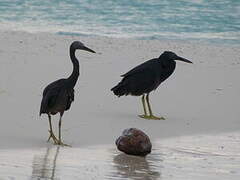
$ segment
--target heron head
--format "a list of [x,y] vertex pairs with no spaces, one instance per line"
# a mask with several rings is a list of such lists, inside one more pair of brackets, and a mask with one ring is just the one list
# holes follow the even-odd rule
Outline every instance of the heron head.
[[192,62],[184,58],[177,55],[173,52],[169,51],[165,51],[165,52],[161,54],[159,58],[162,58],[170,60],[177,60],[182,61],[188,63],[192,63]]
[[74,49],[78,49],[83,50],[94,53],[96,52],[91,49],[85,46],[82,42],[78,41],[74,41],[71,45],[70,48]]

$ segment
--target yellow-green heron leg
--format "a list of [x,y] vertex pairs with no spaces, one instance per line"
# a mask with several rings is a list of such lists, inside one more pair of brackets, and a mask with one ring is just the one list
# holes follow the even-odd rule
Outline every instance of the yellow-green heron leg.
[[59,139],[57,144],[59,145],[66,146],[70,146],[68,145],[63,143],[61,137],[61,129],[62,121],[62,117],[64,113],[65,112],[61,112],[60,114],[59,125]]
[[55,144],[59,143],[58,142],[58,140],[55,136],[53,132],[51,120],[51,118],[50,114],[48,114],[49,122],[50,129],[49,132],[50,133],[49,137],[47,141],[50,142],[48,141],[52,138]]
[[62,143],[61,136],[61,125],[62,117],[63,113],[60,113],[59,126],[59,143]]
[[148,117],[146,107],[145,99],[145,95],[143,93],[142,97],[142,101],[144,112],[144,114],[143,115],[139,115],[139,117],[143,118],[147,118]]
[[149,92],[146,96],[147,106],[148,104],[149,113],[150,115],[145,118],[147,119],[160,120],[165,120],[165,118],[163,117],[158,117],[153,115],[149,100]]

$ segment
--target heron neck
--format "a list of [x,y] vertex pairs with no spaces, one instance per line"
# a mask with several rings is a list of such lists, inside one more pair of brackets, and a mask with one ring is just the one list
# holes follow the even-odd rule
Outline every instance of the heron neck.
[[75,55],[75,53],[76,49],[73,49],[71,46],[70,48],[70,56],[73,66],[73,70],[71,74],[68,79],[69,81],[69,85],[73,87],[74,87],[78,79],[79,75],[79,62]]

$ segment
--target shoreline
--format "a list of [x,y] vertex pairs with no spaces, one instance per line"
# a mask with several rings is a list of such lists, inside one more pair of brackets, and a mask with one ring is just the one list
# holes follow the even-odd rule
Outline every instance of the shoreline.
[[75,32],[55,31],[37,31],[17,30],[13,30],[4,29],[0,30],[0,33],[15,33],[30,34],[32,35],[37,34],[58,36],[67,38],[71,37],[75,37],[91,39],[103,39],[118,40],[122,40],[141,41],[158,41],[166,43],[188,44],[196,44],[204,46],[226,47],[233,48],[239,48],[240,44],[236,43],[232,43],[228,42],[224,43],[220,42],[216,42],[216,40],[210,40],[204,39],[206,40],[202,40],[195,38],[184,39],[158,38],[153,38],[149,39],[145,37],[129,37],[125,36],[121,37],[116,37],[109,35],[110,36],[100,35],[93,35]]

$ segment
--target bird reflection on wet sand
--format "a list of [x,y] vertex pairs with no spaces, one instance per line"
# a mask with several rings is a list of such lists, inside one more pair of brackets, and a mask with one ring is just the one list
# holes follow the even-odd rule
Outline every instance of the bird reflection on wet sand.
[[126,179],[139,180],[152,180],[159,179],[161,175],[161,173],[154,170],[152,166],[151,161],[150,163],[146,157],[141,157],[128,155],[121,153],[123,154],[116,155],[113,160],[114,164],[114,168],[115,166],[117,170],[117,173],[114,173],[113,177]]
[[59,146],[57,147],[50,147],[46,148],[46,152],[45,154],[41,154],[35,155],[33,159],[32,170],[32,179],[48,179],[52,180],[57,179],[55,174],[56,168],[57,157],[58,157],[60,147]]

